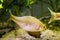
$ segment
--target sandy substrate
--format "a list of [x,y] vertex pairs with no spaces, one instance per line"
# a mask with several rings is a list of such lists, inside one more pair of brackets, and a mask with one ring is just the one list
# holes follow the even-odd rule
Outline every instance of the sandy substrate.
[[[60,32],[54,32],[52,30],[49,30],[47,29],[47,30],[45,30],[45,31],[41,32],[40,38],[35,38],[36,37],[31,36],[28,34],[26,32],[22,30],[22,31],[20,29],[16,31],[13,31],[6,34],[6,35],[3,36],[2,38],[0,38],[0,40],[60,40]],[[22,32],[23,31],[23,32]]]

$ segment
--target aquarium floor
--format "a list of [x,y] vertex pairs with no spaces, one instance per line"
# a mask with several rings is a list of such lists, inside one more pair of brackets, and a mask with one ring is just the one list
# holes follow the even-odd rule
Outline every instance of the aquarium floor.
[[[19,29],[18,31],[11,31],[13,32],[8,33],[3,36],[2,35],[2,39],[1,37],[0,40],[60,40],[60,33],[56,32],[58,33],[51,31],[53,30],[50,30],[48,29],[42,32],[41,33],[40,38],[36,38],[29,35],[24,31],[23,32]],[[17,34],[14,33],[16,32]]]

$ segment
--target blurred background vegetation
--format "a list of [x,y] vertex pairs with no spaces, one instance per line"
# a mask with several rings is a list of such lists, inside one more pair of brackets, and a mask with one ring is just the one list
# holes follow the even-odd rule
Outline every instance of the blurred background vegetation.
[[[14,28],[14,23],[12,21],[8,21],[10,17],[10,12],[8,11],[11,11],[13,15],[20,16],[30,15],[35,17],[39,19],[39,18],[47,16],[50,16],[50,11],[49,13],[48,7],[52,9],[52,10],[56,12],[60,12],[60,0],[0,0],[0,34],[5,34],[5,33],[10,31],[14,29],[15,27]],[[2,29],[3,29],[3,30],[2,31]],[[2,32],[3,31],[5,32]]]

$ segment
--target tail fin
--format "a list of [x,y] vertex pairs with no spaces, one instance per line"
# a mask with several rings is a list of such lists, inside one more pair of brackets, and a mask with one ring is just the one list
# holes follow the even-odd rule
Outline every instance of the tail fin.
[[49,22],[48,23],[48,24],[55,20],[55,12],[53,12],[49,7],[48,9],[51,13],[51,17]]
[[55,12],[54,12],[49,8],[48,9],[50,12],[52,16]]

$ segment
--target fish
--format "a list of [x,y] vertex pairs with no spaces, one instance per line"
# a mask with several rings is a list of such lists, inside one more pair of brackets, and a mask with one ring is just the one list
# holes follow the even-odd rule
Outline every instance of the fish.
[[40,36],[40,32],[46,29],[46,27],[44,23],[43,23],[38,19],[32,16],[20,16],[22,17],[15,16],[12,14],[10,14],[10,19],[16,23],[20,28],[26,31],[28,31],[26,32],[32,35],[32,36],[39,37]]
[[49,24],[54,21],[56,20],[60,20],[60,13],[59,12],[55,12],[53,11],[49,8],[47,9],[50,11],[51,15],[51,17],[48,23]]

